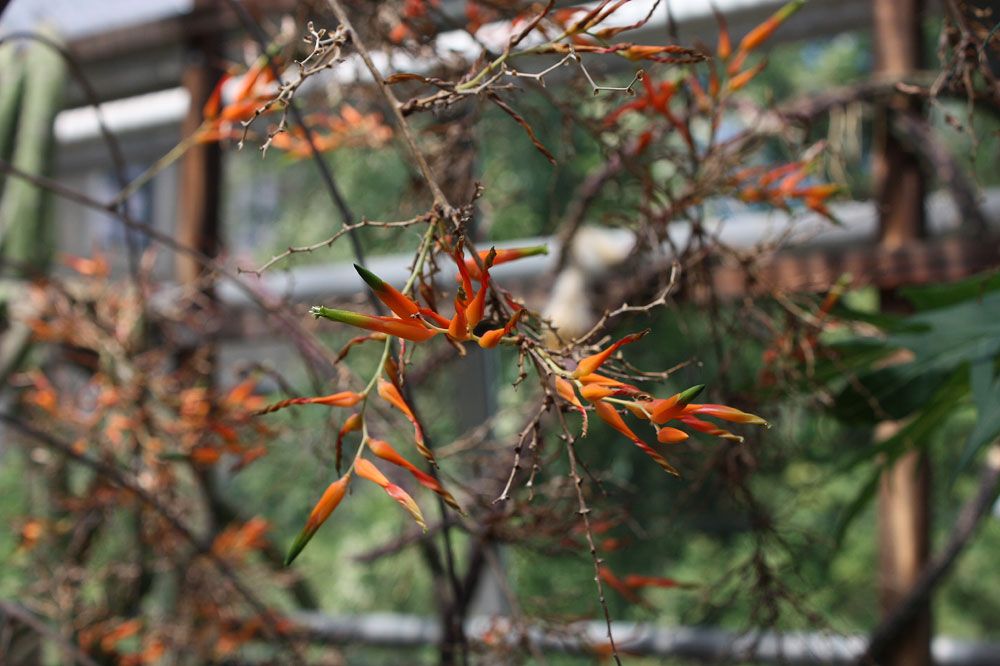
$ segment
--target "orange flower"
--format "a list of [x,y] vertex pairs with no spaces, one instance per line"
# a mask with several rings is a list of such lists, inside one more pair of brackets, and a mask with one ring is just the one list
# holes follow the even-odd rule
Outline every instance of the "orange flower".
[[742,442],[744,438],[729,431],[720,428],[714,424],[699,419],[693,416],[682,416],[679,420],[684,424],[701,432],[737,443]]
[[511,317],[503,328],[491,330],[486,332],[479,338],[478,342],[481,347],[491,349],[497,346],[503,338],[508,335],[521,318],[524,312],[523,308],[517,307]]
[[468,306],[465,315],[468,322],[468,326],[470,330],[474,329],[482,320],[485,309],[485,299],[489,288],[490,280],[489,270],[495,258],[496,254],[495,249],[491,249],[483,262],[483,273],[481,277],[481,285],[479,290]]
[[745,53],[754,50],[770,37],[774,32],[787,18],[801,7],[805,2],[805,0],[793,0],[778,10],[771,16],[746,35],[741,41],[738,50]]
[[345,495],[351,475],[348,473],[330,485],[312,511],[306,524],[295,540],[285,559],[284,565],[289,566],[302,550],[318,529],[327,519],[337,507]]
[[[526,257],[538,255],[547,255],[548,251],[547,246],[543,245],[538,246],[514,248],[496,250],[492,265],[494,266]],[[475,259],[470,257],[463,262],[472,280],[481,281],[481,273]],[[481,261],[485,263],[486,259],[490,252],[495,250],[488,251],[480,251],[478,255]]]
[[626,344],[637,341],[649,333],[649,329],[638,333],[629,334],[603,351],[580,360],[572,375],[575,379],[584,376],[594,373],[617,349]]
[[759,416],[747,413],[732,407],[714,404],[689,404],[685,409],[685,414],[704,414],[732,422],[747,424],[769,426],[767,422]]
[[664,426],[657,430],[657,437],[658,441],[665,444],[676,443],[687,440],[690,436],[685,432],[676,428]]
[[464,291],[460,288],[454,302],[455,314],[448,326],[448,336],[457,341],[461,342],[467,340],[471,337],[466,312],[467,308],[463,303]]
[[422,529],[426,532],[427,528],[420,510],[418,506],[411,496],[398,486],[391,483],[377,468],[374,464],[363,458],[359,458],[355,463],[355,472],[361,477],[371,481],[382,487],[389,495],[407,510]]
[[335,454],[335,466],[339,473],[341,466],[343,442],[344,437],[349,433],[361,430],[363,425],[363,421],[360,414],[353,412],[345,421],[337,436]]
[[380,378],[377,384],[377,391],[380,396],[395,407],[400,410],[413,426],[415,431],[414,438],[418,450],[425,459],[432,464],[436,466],[437,464],[432,452],[425,445],[421,427],[412,410],[403,398],[398,388],[392,383]]
[[361,328],[391,335],[404,339],[414,341],[424,341],[436,335],[438,331],[427,327],[421,322],[389,317],[363,314],[328,308],[321,306],[314,306],[309,312],[316,318],[322,317],[330,320],[355,326]]
[[340,407],[349,407],[353,406],[362,400],[364,396],[360,394],[350,391],[344,391],[327,396],[307,398],[296,398],[284,400],[267,406],[255,412],[254,415],[260,415],[270,413],[292,405],[311,404],[317,404]]
[[735,75],[727,82],[726,87],[728,91],[736,91],[744,87],[762,71],[767,67],[767,60],[763,60],[756,65]]
[[436,493],[448,504],[457,511],[462,512],[461,508],[452,495],[433,477],[417,468],[399,454],[385,441],[372,439],[367,442],[368,448],[372,453],[381,458],[405,469],[422,485]]
[[376,295],[393,313],[404,320],[408,320],[417,315],[420,309],[418,304],[381,279],[373,273],[358,264],[354,264],[355,269]]

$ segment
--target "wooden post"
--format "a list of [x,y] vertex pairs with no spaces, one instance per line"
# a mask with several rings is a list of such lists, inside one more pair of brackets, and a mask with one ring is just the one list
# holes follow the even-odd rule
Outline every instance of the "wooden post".
[[[180,161],[178,216],[175,237],[178,242],[201,251],[209,256],[215,256],[220,249],[219,216],[221,169],[221,151],[217,142],[193,146]],[[181,82],[190,94],[190,106],[182,125],[182,136],[188,137],[199,128],[202,122],[202,109],[223,73],[219,66],[222,61],[221,36],[208,31],[190,40],[189,49],[191,61],[184,69]],[[178,283],[187,286],[193,285],[201,277],[202,267],[193,257],[177,254],[175,261],[175,277]],[[191,14],[192,20],[199,15],[215,10],[216,3],[211,0],[196,0]]]
[[[906,454],[884,473],[879,490],[879,560],[878,583],[882,615],[888,615],[918,577],[929,556],[929,466],[925,453],[913,451]],[[894,115],[920,112],[919,103],[900,95],[891,99],[876,112],[873,158],[876,203],[879,216],[880,242],[884,249],[895,250],[923,237],[926,230],[924,211],[925,182],[918,160],[895,136],[891,128]],[[873,23],[876,70],[879,75],[901,78],[920,67],[922,0],[873,0]],[[895,643],[877,661],[884,666],[930,666],[931,615],[929,605],[925,605]],[[882,441],[898,431],[902,424],[884,421],[876,429],[876,440]],[[893,293],[883,292],[883,308],[890,310],[902,307]]]

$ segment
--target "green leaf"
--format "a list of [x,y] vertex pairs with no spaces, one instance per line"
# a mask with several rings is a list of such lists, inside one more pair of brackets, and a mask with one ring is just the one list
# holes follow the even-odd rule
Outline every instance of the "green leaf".
[[1000,290],[1000,273],[994,270],[955,283],[905,287],[900,290],[901,294],[918,310],[922,311],[952,306],[962,302],[980,298],[986,294]]
[[870,368],[873,363],[886,357],[896,350],[886,345],[884,340],[873,338],[862,338],[848,341],[833,343],[823,350],[810,375],[809,380],[812,384],[819,383],[825,384],[838,379],[845,378],[845,373],[857,374],[862,370]]
[[966,373],[960,370],[955,372],[941,385],[933,396],[918,413],[916,418],[906,425],[895,435],[887,439],[876,447],[877,453],[886,454],[888,462],[894,461],[907,450],[924,447],[929,435],[941,425],[951,414],[959,403],[967,395]]
[[978,415],[977,420],[969,436],[964,450],[954,472],[954,477],[965,469],[983,447],[1000,435],[1000,377],[996,370],[996,359],[988,357],[973,363],[970,367],[970,384]]
[[900,419],[910,415],[925,405],[949,374],[945,369],[923,372],[912,363],[882,368],[859,377],[856,382],[849,382],[835,398],[832,411],[837,418],[849,422],[875,423],[887,419]]
[[954,306],[932,310],[907,318],[909,328],[891,333],[886,342],[892,346],[909,349],[915,354],[914,367],[922,371],[954,369],[961,364],[996,355],[1000,348],[1000,293],[994,292],[981,298]]
[[928,437],[940,424],[948,418],[957,405],[967,394],[966,373],[960,370],[950,375],[944,383],[936,386],[937,390],[917,414],[915,418],[903,427],[893,436],[876,445],[867,447],[851,456],[841,467],[847,471],[863,462],[884,456],[886,464],[895,460],[908,449],[920,448],[925,445]]

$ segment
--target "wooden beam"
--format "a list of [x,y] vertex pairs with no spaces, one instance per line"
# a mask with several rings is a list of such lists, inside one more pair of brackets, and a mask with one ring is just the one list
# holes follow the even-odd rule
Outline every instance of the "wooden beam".
[[[912,450],[905,453],[885,470],[879,484],[878,533],[878,586],[882,616],[887,618],[917,580],[929,557],[929,522],[930,465],[925,451]],[[920,100],[902,95],[894,95],[876,109],[874,131],[873,172],[881,249],[887,252],[899,251],[914,245],[927,235],[924,209],[926,182],[919,160],[892,131],[893,117],[920,114]],[[876,73],[885,77],[902,79],[921,67],[923,0],[873,0],[873,37]],[[882,654],[872,656],[883,666],[932,666],[931,645],[932,626],[930,604],[924,602],[896,640],[888,644]],[[901,422],[887,421],[879,424],[875,431],[875,441],[884,441],[903,427]],[[883,290],[882,309],[906,312],[894,290]]]
[[[219,215],[221,172],[221,151],[217,142],[193,146],[181,159],[178,192],[178,214],[175,238],[181,244],[196,249],[209,256],[215,256],[219,249]],[[182,138],[193,134],[202,125],[202,109],[224,72],[219,67],[222,51],[221,34],[209,32],[194,33],[189,40],[190,61],[183,74],[183,83],[190,96],[190,107],[182,125]],[[192,257],[178,253],[175,258],[175,279],[182,285],[193,285],[202,274],[202,266]],[[218,21],[210,19],[215,3],[198,0],[192,13],[205,17],[204,22],[209,25],[216,25]]]
[[891,290],[903,286],[960,280],[996,267],[1000,262],[1000,237],[988,236],[973,240],[962,236],[913,241],[894,249],[876,244],[802,251],[793,249],[754,259],[752,266],[729,263],[715,267],[712,272],[712,283],[718,298],[737,299],[748,295],[761,296],[776,292],[806,292],[821,293],[828,290],[847,272],[852,276],[851,287],[874,286],[884,290]]

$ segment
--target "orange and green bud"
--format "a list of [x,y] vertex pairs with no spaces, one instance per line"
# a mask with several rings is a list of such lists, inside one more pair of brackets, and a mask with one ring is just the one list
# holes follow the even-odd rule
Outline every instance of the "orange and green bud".
[[732,44],[728,26],[723,14],[718,11],[713,4],[712,8],[719,26],[719,37],[716,50],[716,55],[720,60],[724,61],[728,59],[732,53]]
[[391,285],[385,282],[373,273],[358,264],[354,264],[355,269],[376,295],[391,311],[404,320],[409,320],[420,311],[419,305],[411,299],[400,292]]
[[740,52],[747,53],[758,47],[772,35],[775,31],[783,22],[803,5],[805,4],[805,0],[793,0],[778,10],[771,16],[755,28],[742,39],[738,48]]
[[246,73],[242,76],[234,92],[234,99],[240,101],[248,99],[257,83],[262,77],[265,84],[273,80],[273,74],[271,68],[271,59],[269,55],[261,54],[249,68]]
[[634,342],[640,339],[651,331],[648,329],[641,332],[628,335],[613,344],[603,351],[585,358],[580,361],[572,374],[573,378],[578,378],[592,374],[616,351],[623,345]]
[[479,346],[486,349],[492,349],[498,346],[503,337],[505,337],[509,331],[501,328],[488,331],[478,338],[478,342]]
[[711,107],[711,103],[704,89],[696,76],[692,75],[685,79],[689,89],[697,103],[700,111],[707,113]]
[[358,458],[355,463],[355,471],[359,476],[380,486],[395,500],[408,511],[420,527],[426,532],[427,528],[420,509],[411,496],[398,486],[390,482],[377,468],[374,464],[363,458]]
[[745,86],[762,71],[767,67],[767,60],[762,60],[754,66],[733,76],[728,81],[726,85],[727,90],[731,92],[739,90]]
[[621,416],[613,406],[603,401],[594,403],[595,410],[600,418],[613,428],[628,438],[661,466],[665,471],[676,476],[680,476],[679,472],[658,453],[639,438],[628,428]]
[[253,414],[260,415],[270,413],[292,405],[317,404],[339,407],[352,407],[363,399],[363,395],[350,391],[343,391],[327,396],[304,398],[296,398],[284,400],[264,407]]
[[404,339],[414,341],[424,341],[436,335],[437,331],[428,328],[418,321],[412,321],[391,317],[364,314],[318,306],[314,306],[309,312],[316,318],[323,318],[361,328],[391,335]]
[[367,443],[368,449],[375,455],[389,462],[405,469],[422,485],[436,493],[450,506],[460,512],[464,513],[454,497],[434,478],[416,467],[400,455],[386,441],[370,439]]
[[345,496],[350,477],[350,472],[330,485],[312,511],[306,525],[296,538],[284,561],[284,565],[288,566],[296,558],[318,529],[327,519]]
[[[501,249],[499,250],[479,251],[478,256],[485,266],[486,259],[491,251],[495,251],[495,256],[492,262],[493,266],[530,256],[541,255],[547,255],[548,251],[547,246],[543,245],[529,247]],[[478,281],[482,279],[481,272],[474,258],[470,258],[465,259],[464,264],[471,278]]]
[[690,404],[685,410],[685,414],[704,414],[732,422],[769,427],[769,424],[762,418],[756,415],[750,414],[729,406],[713,404]]

